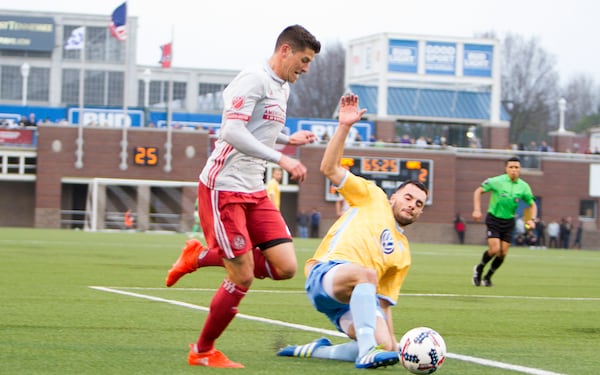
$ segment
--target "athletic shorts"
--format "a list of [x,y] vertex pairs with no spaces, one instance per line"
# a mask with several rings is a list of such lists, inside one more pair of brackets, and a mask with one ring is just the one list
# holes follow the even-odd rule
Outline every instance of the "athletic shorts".
[[513,233],[515,225],[515,220],[511,218],[512,219],[504,219],[498,218],[488,213],[485,221],[487,228],[487,238],[498,238],[502,241],[510,243],[512,242]]
[[224,258],[232,259],[241,255],[256,247],[264,250],[280,243],[292,241],[291,234],[280,212],[268,197],[266,190],[253,193],[247,193],[211,190],[200,181],[198,188],[198,198],[199,206],[198,210],[204,235],[209,248],[218,248]]
[[[340,302],[329,295],[326,290],[327,289],[323,284],[323,280],[326,274],[331,271],[335,267],[349,262],[345,261],[329,261],[316,263],[310,271],[305,284],[305,289],[309,300],[316,310],[324,314],[336,328],[338,331],[347,333],[349,327],[352,323],[352,315],[350,309],[350,305],[345,303]],[[377,299],[377,315],[385,319],[384,315],[379,305],[379,301]]]

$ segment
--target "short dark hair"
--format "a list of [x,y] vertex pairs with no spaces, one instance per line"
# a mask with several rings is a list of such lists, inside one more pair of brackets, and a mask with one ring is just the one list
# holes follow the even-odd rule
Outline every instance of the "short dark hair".
[[521,163],[521,161],[519,157],[515,156],[512,157],[506,160],[505,165],[506,165],[510,162],[517,162]]
[[302,51],[307,48],[309,48],[317,54],[320,52],[321,44],[307,29],[300,25],[292,25],[285,28],[280,34],[276,43],[275,50],[279,49],[284,44],[289,44],[294,51]]
[[429,196],[429,192],[427,187],[422,183],[416,180],[406,180],[399,185],[396,190],[397,191],[405,187],[406,186],[411,184],[416,186],[418,188],[424,192],[425,192],[426,196]]

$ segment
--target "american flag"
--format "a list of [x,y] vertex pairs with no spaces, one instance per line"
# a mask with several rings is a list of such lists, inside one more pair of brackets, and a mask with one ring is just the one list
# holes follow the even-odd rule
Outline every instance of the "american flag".
[[127,36],[126,29],[127,10],[127,6],[126,2],[125,2],[115,9],[112,14],[109,29],[113,37],[120,41],[125,41]]

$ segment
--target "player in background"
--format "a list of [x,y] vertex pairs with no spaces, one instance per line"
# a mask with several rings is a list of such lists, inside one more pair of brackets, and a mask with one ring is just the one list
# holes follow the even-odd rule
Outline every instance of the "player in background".
[[[535,229],[537,214],[537,206],[535,202],[535,198],[529,185],[520,178],[521,164],[519,157],[512,157],[505,162],[505,173],[485,180],[474,192],[473,198],[474,206],[472,216],[475,221],[480,221],[482,217],[481,208],[481,197],[484,193],[491,192],[491,196],[485,221],[487,229],[488,247],[484,252],[480,262],[474,267],[472,279],[473,285],[478,286],[483,285],[487,287],[493,286],[491,278],[501,265],[506,257],[511,244],[515,222],[515,215],[520,202],[524,201],[528,206],[524,215],[527,219],[525,224],[527,228],[531,230]],[[487,273],[482,277],[485,266],[492,260],[491,265]]]
[[391,307],[396,304],[399,292],[411,264],[409,244],[403,232],[404,227],[416,221],[423,211],[428,194],[427,188],[418,181],[405,181],[389,199],[385,192],[375,184],[353,174],[341,165],[344,143],[351,128],[365,113],[365,109],[359,110],[357,96],[349,93],[340,99],[339,124],[327,146],[321,164],[321,171],[350,205],[349,211],[336,221],[329,230],[314,254],[306,263],[305,268],[307,296],[316,309],[327,316],[337,329],[353,340],[344,344],[334,345],[326,338],[320,338],[308,344],[283,348],[276,354],[280,356],[324,358],[355,362],[355,368],[374,368],[396,364],[399,360],[398,343],[394,333]]
[[207,243],[207,249],[196,240],[188,240],[179,258],[167,274],[166,285],[172,286],[184,275],[204,266],[225,266],[226,278],[213,296],[208,314],[197,342],[191,344],[187,362],[191,365],[226,368],[244,368],[242,364],[232,361],[215,348],[215,342],[238,313],[238,307],[251,285],[254,277],[281,280],[292,278],[297,271],[297,262],[290,232],[280,212],[268,197],[264,183],[264,175],[268,161],[275,163],[288,172],[291,178],[303,182],[307,174],[306,167],[299,161],[283,154],[274,148],[276,143],[300,146],[314,142],[318,138],[310,131],[299,131],[289,136],[283,132],[290,84],[309,71],[309,66],[320,51],[320,42],[301,25],[293,25],[284,29],[278,37],[273,54],[263,66],[242,70],[223,92],[224,110],[221,131],[215,147],[201,173],[198,194],[201,222]]
[[273,203],[278,210],[280,210],[280,199],[281,201],[280,185],[283,176],[283,172],[281,168],[273,168],[272,172],[272,176],[267,185],[267,193],[269,198]]

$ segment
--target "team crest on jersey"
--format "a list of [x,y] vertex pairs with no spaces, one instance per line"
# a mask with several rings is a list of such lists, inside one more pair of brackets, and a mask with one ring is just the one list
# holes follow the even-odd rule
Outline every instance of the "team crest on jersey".
[[394,250],[395,246],[394,245],[394,240],[391,231],[388,229],[384,229],[381,234],[380,237],[380,243],[384,254],[391,254]]
[[246,244],[244,237],[240,235],[236,235],[233,239],[232,244],[233,248],[237,250],[243,249],[245,246],[245,242]]
[[232,98],[232,107],[239,110],[243,106],[244,102],[244,97],[242,96],[237,96]]

